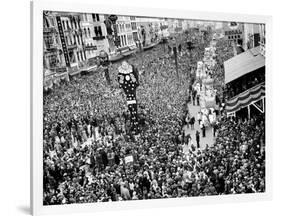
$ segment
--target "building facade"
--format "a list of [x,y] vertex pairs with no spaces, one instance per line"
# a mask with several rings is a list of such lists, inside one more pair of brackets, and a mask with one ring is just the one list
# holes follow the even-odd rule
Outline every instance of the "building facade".
[[136,38],[136,33],[137,31],[136,26],[135,17],[125,16],[118,16],[117,25],[117,29],[118,37],[120,41],[120,46],[117,47],[117,51],[127,50],[131,50],[137,47],[136,46],[136,45],[133,34]]
[[44,52],[43,57],[43,62],[44,74],[46,75],[59,73],[64,72],[66,72],[66,64],[65,59],[63,54],[56,21],[56,17],[52,14],[48,12],[44,12],[43,17],[43,48]]
[[103,50],[108,53],[109,53],[109,43],[108,43],[106,27],[104,22],[105,18],[104,15],[98,14],[81,14],[81,26],[83,34],[84,46],[85,51],[87,59],[91,59],[96,57],[100,55],[98,54]]
[[84,47],[83,34],[81,26],[81,19],[80,14],[68,13],[61,13],[55,18],[57,18],[58,26],[60,34],[61,41],[66,60],[66,64],[68,67],[69,73],[72,74],[78,73],[86,64],[86,55]]
[[243,47],[245,50],[250,49],[255,47],[260,46],[265,49],[265,25],[263,24],[254,24],[246,23],[243,25],[244,33],[244,40]]

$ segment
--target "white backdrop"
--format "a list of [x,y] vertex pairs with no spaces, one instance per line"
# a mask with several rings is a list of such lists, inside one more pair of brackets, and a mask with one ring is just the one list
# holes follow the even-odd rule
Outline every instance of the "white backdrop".
[[[29,105],[29,87],[30,83],[29,79],[29,65],[30,61],[29,50],[30,43],[29,6],[29,2],[21,0],[10,0],[2,3],[0,45],[1,43],[1,85],[0,83],[1,101],[0,122],[1,130],[0,183],[1,187],[0,194],[0,215],[29,215],[29,192],[30,188],[29,153],[29,120],[30,116]],[[280,178],[281,153],[278,132],[280,133],[279,125],[280,119],[280,91],[278,88],[280,80],[280,68],[278,64],[281,60],[279,38],[281,38],[281,18],[280,7],[272,0],[263,1],[259,0],[237,0],[233,1],[217,0],[201,0],[197,1],[175,0],[171,1],[165,0],[142,0],[138,1],[126,0],[104,0],[99,3],[135,7],[135,6],[144,7],[202,11],[242,13],[252,14],[273,15],[273,37],[274,41],[273,58],[273,85],[274,95],[267,100],[274,100],[274,116],[272,129],[274,132],[274,143],[266,143],[273,146],[274,165],[273,172],[274,194],[273,201],[233,204],[205,205],[173,208],[147,209],[135,211],[123,211],[104,213],[95,213],[95,215],[112,215],[116,216],[147,215],[227,215],[280,215],[281,211],[280,205],[281,201]],[[93,2],[90,0],[80,0],[83,2]]]

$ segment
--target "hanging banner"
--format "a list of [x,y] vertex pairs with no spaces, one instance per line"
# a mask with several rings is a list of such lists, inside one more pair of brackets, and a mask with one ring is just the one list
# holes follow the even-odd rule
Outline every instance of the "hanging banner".
[[56,18],[59,32],[61,42],[64,56],[65,58],[66,66],[70,67],[70,62],[68,54],[68,52],[65,39],[63,30],[62,26],[61,19],[58,15]]

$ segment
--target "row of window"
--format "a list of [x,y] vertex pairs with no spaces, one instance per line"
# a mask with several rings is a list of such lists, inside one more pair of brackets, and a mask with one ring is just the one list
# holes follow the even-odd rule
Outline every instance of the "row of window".
[[242,37],[239,35],[231,35],[233,36],[228,36],[228,39],[231,40],[236,39],[240,39]]
[[135,30],[137,29],[136,23],[134,21],[131,26],[131,23],[125,23],[127,24],[121,23],[123,24],[117,24],[117,33],[121,33],[132,29]]
[[68,45],[71,45],[76,44],[81,45],[82,43],[82,37],[79,35],[69,35],[71,36],[66,36],[66,40]]
[[118,36],[118,37],[120,41],[120,47],[122,47],[130,45],[134,43],[134,38],[132,34],[129,34],[129,36],[128,34],[126,38],[126,35],[124,35]]
[[86,60],[86,57],[84,52],[82,51],[78,51],[76,52],[78,61],[82,61]]
[[[103,36],[103,34],[101,26],[95,26],[94,28],[95,36],[98,37]],[[90,28],[83,28],[84,34],[86,38],[91,37],[92,37],[91,33]]]
[[80,23],[74,19],[72,21],[66,20],[62,20],[63,29],[65,30],[74,29],[79,29],[80,27]]
[[94,50],[87,50],[86,53],[86,55],[89,57],[87,58],[92,57],[93,53],[94,55],[96,51]]
[[44,17],[43,21],[44,19],[43,23],[44,21],[44,27],[50,28],[48,27],[54,27],[55,26],[54,21],[55,20],[51,17],[46,18]]
[[59,59],[57,54],[54,53],[54,54],[49,55],[45,60],[45,57],[43,63],[45,68],[52,69],[57,67],[59,63]]
[[91,21],[88,16],[90,14],[85,14],[83,15],[82,16],[82,17],[84,21],[88,21],[99,22],[100,20],[100,15],[98,14],[91,14],[91,19],[92,17]]
[[51,48],[53,45],[58,44],[58,39],[55,34],[54,36],[53,34],[51,35],[47,34],[49,35],[44,35],[44,40],[46,47],[47,48]]

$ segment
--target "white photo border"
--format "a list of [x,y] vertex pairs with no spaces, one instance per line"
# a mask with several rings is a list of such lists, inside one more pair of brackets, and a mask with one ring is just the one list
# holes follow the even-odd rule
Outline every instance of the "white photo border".
[[[92,3],[88,0],[82,3],[77,0],[66,1],[36,0],[31,3],[31,73],[30,77],[31,81],[31,111],[31,171],[31,209],[33,215],[69,213],[86,213],[100,211],[112,211],[129,209],[153,208],[182,206],[204,204],[210,204],[267,200],[272,200],[272,158],[273,154],[272,123],[272,74],[272,17],[268,16],[237,14],[208,12],[201,12],[163,9],[123,7],[115,5],[101,5]],[[126,15],[156,17],[162,17],[183,19],[217,21],[233,21],[247,23],[264,23],[266,26],[266,119],[266,192],[262,193],[254,194],[224,195],[199,197],[177,198],[154,200],[144,200],[120,202],[58,205],[54,206],[43,206],[43,103],[43,10],[89,13],[96,13]]]

